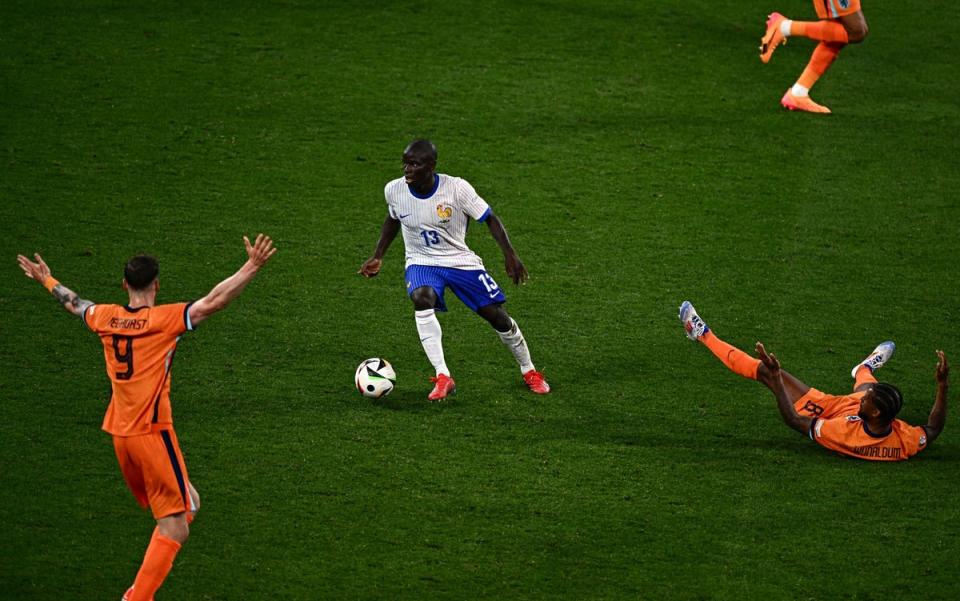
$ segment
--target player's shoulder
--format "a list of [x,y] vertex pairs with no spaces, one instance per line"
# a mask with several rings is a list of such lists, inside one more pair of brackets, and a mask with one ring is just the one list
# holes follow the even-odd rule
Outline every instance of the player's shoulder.
[[125,309],[125,307],[121,305],[109,303],[95,303],[88,308],[86,314],[88,318],[96,315],[100,316],[109,315],[115,315],[120,311]]
[[165,312],[170,311],[182,311],[185,307],[191,303],[183,301],[178,302],[158,304],[152,307],[152,311],[161,311]]
[[446,186],[453,187],[459,190],[460,189],[466,186],[470,186],[469,182],[464,178],[440,173],[438,175],[440,179],[440,186]]
[[386,183],[384,187],[384,193],[387,198],[394,196],[406,189],[406,183],[404,178],[400,177]]

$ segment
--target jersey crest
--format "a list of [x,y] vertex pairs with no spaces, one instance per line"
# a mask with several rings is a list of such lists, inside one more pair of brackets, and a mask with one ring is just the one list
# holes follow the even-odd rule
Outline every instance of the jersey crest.
[[440,219],[440,223],[446,223],[450,222],[453,212],[452,208],[441,203],[436,206],[436,210],[437,214]]

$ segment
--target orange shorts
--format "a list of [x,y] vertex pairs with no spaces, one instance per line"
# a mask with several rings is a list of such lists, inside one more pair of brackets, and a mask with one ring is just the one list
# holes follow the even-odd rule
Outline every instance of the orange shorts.
[[812,0],[819,19],[834,19],[861,11],[860,0]]
[[182,512],[190,512],[192,504],[188,485],[189,481],[185,463],[181,454],[175,432],[171,429],[157,431],[142,435],[127,437],[113,436],[116,455],[126,483],[141,506],[151,508],[154,518],[158,519]]
[[793,404],[796,410],[801,416],[829,419],[842,415],[855,415],[859,412],[860,400],[864,393],[858,392],[842,396],[830,395],[811,387],[804,395]]

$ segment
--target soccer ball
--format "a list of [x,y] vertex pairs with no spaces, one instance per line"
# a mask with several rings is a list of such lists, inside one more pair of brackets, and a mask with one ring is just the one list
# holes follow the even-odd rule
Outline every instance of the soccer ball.
[[379,398],[387,395],[393,390],[396,379],[396,374],[391,364],[382,358],[371,358],[362,362],[356,370],[355,381],[358,391],[366,397]]

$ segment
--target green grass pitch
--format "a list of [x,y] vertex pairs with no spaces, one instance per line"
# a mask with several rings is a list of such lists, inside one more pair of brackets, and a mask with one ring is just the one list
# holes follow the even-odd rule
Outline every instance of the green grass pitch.
[[[959,448],[956,410],[941,438],[913,461],[882,466],[833,456],[785,427],[767,390],[735,376],[682,334],[675,308],[689,297],[718,335],[744,348],[762,339],[799,378],[832,393],[850,389],[849,368],[881,340],[893,338],[899,351],[881,375],[905,391],[904,419],[924,424],[933,398],[937,347],[960,366],[957,338],[960,241],[960,71],[951,40],[960,9],[945,0],[921,5],[864,1],[870,37],[846,49],[812,94],[835,111],[828,118],[782,111],[777,100],[803,69],[814,44],[796,38],[763,66],[755,51],[767,11],[810,20],[813,6],[802,0],[653,2],[644,0],[150,2],[9,0],[0,4],[0,381],[0,598],[14,600],[119,599],[138,568],[152,525],[122,483],[108,436],[98,430],[108,392],[98,341],[16,268],[15,254],[40,251],[61,281],[95,302],[123,302],[120,267],[131,254],[150,251],[161,259],[161,302],[198,298],[243,263],[242,234],[270,233],[281,250],[235,304],[182,340],[171,394],[177,431],[204,508],[157,599],[417,599],[956,600],[960,570]],[[380,277],[365,281],[355,272],[372,250],[384,215],[383,184],[399,174],[402,147],[419,135],[433,138],[440,151],[439,171],[466,177],[499,213],[533,277],[524,287],[507,286],[508,304],[555,391],[543,399],[526,392],[510,355],[487,325],[454,300],[442,320],[447,358],[460,392],[443,405],[425,402],[429,375],[402,283],[402,241],[396,240]],[[386,356],[399,372],[398,388],[382,402],[365,401],[352,389],[353,368],[368,356]],[[467,239],[502,284],[507,284],[498,248],[481,225]]]

